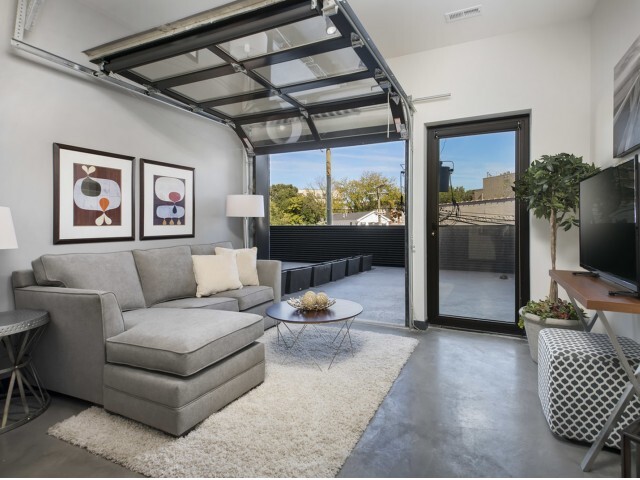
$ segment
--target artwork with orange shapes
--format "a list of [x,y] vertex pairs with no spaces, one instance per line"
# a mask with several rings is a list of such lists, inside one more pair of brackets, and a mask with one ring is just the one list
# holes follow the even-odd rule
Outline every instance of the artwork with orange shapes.
[[140,217],[140,240],[167,238],[186,238],[195,236],[195,196],[194,183],[195,169],[191,167],[144,159],[140,159],[140,193],[142,205]]
[[54,192],[53,219],[53,244],[134,240],[135,199],[133,181],[133,173],[134,157],[62,144],[53,143],[53,188]]
[[118,169],[79,164],[73,164],[74,182],[73,198],[74,202],[73,223],[75,227],[90,226],[120,226],[122,222],[121,208],[122,196],[121,186],[122,172]]
[[154,214],[153,225],[184,225],[185,210],[185,179],[172,177],[154,175],[153,181],[154,185]]

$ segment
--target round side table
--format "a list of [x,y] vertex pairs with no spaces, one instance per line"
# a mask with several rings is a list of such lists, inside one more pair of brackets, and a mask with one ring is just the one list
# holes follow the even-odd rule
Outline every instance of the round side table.
[[31,354],[49,320],[48,312],[39,310],[17,310],[6,312],[0,312],[0,343],[6,352],[9,362],[9,367],[4,369],[5,363],[0,363],[0,435],[21,425],[36,417],[46,410],[50,402],[50,396],[43,386],[31,361]]

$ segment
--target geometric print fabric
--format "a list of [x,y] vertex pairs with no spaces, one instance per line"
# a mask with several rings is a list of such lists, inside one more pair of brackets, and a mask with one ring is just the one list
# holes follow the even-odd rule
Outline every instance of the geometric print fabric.
[[[552,432],[563,438],[589,443],[593,443],[622,394],[628,380],[607,335],[550,328],[540,331],[538,350],[538,391],[544,414]],[[640,399],[634,395],[605,443],[607,446],[620,449],[622,438],[621,431],[640,416]],[[633,370],[640,364],[640,344],[626,337],[617,338]]]

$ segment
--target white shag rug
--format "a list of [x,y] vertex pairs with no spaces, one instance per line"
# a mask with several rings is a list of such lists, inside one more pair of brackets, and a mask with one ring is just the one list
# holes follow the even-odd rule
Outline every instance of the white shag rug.
[[[412,338],[352,330],[354,357],[347,351],[340,351],[330,370],[326,370],[332,356],[326,349],[320,348],[317,336],[321,334],[326,338],[338,331],[326,326],[317,330],[309,327],[300,339],[305,341],[288,352],[278,344],[275,327],[266,332],[262,340],[266,346],[266,379],[262,384],[211,416],[184,437],[175,438],[138,423],[93,407],[50,428],[49,434],[78,446],[142,474],[153,477],[332,477],[337,474],[391,387],[418,341]],[[322,371],[312,362],[314,358],[321,367]]]

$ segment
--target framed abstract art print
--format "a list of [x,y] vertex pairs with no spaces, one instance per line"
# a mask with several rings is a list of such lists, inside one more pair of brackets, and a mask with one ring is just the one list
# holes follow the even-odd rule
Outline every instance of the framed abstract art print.
[[141,159],[140,168],[140,189],[142,208],[140,218],[140,240],[195,237],[195,221],[194,168]]
[[133,163],[134,157],[54,143],[53,147],[54,199],[54,244],[118,241],[134,241],[134,198]]
[[614,71],[614,117],[613,121],[614,157],[621,158],[640,146],[640,37],[638,37],[615,66]]

